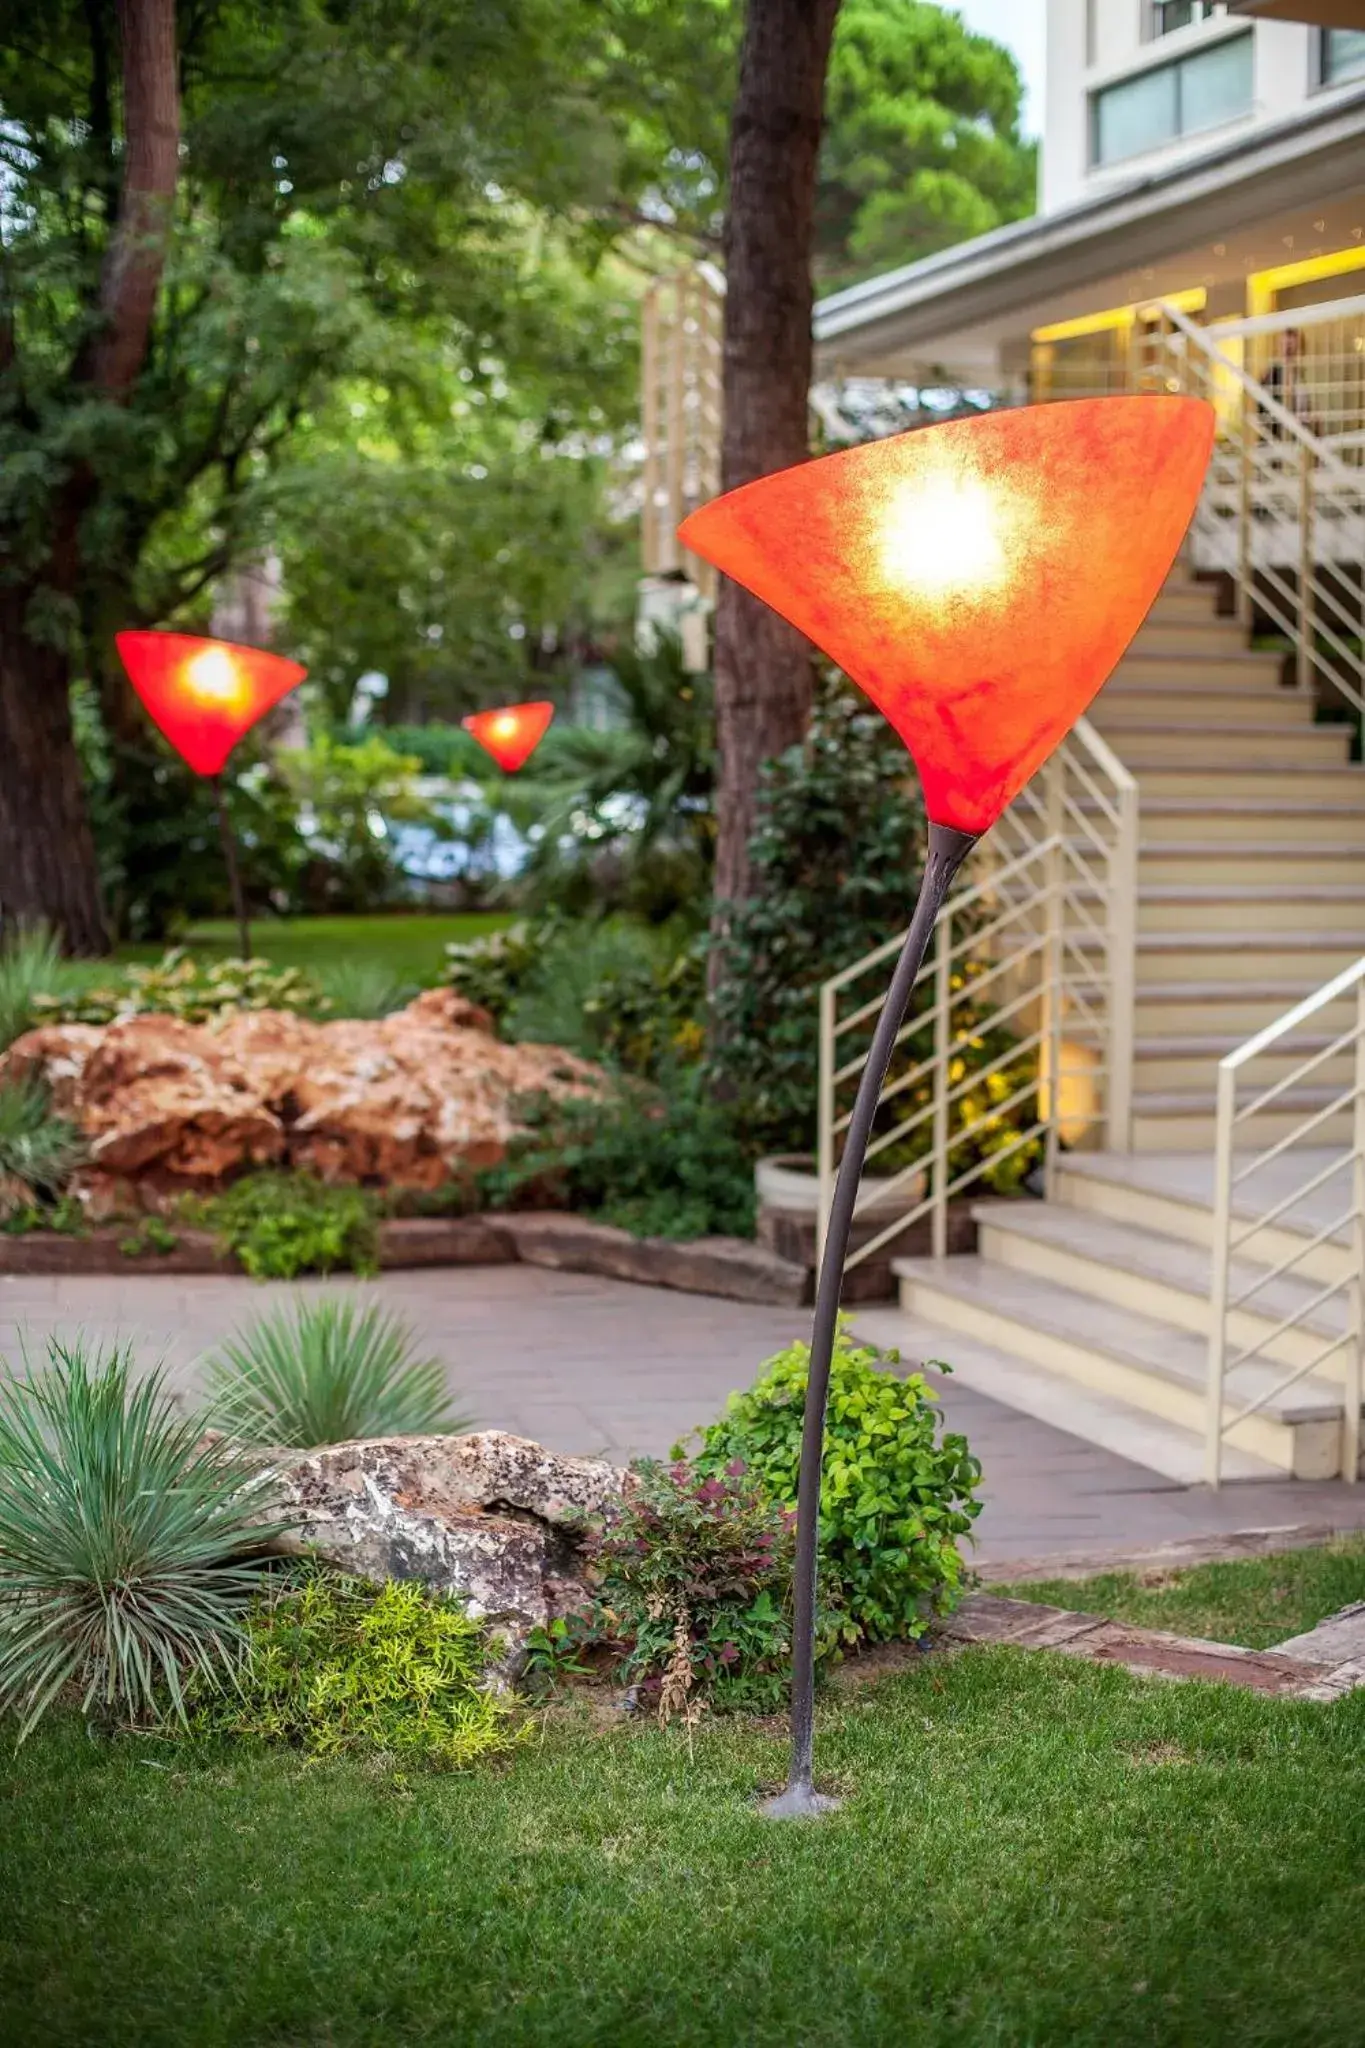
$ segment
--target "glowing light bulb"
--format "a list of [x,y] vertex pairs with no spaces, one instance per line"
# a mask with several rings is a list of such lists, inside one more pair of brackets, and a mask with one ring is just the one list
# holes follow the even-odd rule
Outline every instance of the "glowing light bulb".
[[1006,584],[1009,569],[1002,499],[978,479],[941,473],[901,485],[887,506],[881,542],[883,573],[910,592],[939,598],[953,592],[993,590]]
[[516,734],[518,726],[518,720],[515,715],[509,712],[501,713],[494,721],[491,728],[496,737],[500,739],[510,739]]
[[242,684],[237,665],[224,647],[210,646],[195,655],[187,664],[186,680],[194,695],[203,702],[229,706],[235,703],[241,694]]

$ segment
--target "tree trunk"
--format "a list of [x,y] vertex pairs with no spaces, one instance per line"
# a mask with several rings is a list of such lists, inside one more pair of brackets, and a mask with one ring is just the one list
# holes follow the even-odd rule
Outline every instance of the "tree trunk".
[[[807,458],[813,291],[811,279],[815,191],[826,72],[839,0],[749,0],[730,139],[730,194],[725,236],[724,409],[721,486],[727,491]],[[720,908],[749,894],[748,850],[760,766],[805,736],[812,693],[811,654],[805,639],[756,598],[722,578],[716,611],[715,674],[718,753],[716,900]]]
[[28,594],[14,587],[0,588],[0,928],[7,932],[15,924],[44,922],[54,927],[73,954],[102,954],[109,948],[100,901],[97,864],[72,728],[67,657],[61,649],[35,642],[22,629]]

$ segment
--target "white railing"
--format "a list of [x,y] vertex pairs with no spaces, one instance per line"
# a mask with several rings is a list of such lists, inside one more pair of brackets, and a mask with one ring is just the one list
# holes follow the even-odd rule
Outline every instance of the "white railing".
[[[1129,1149],[1132,1097],[1138,811],[1136,783],[1084,719],[973,856],[964,885],[946,903],[883,1091],[855,1221],[852,1266],[891,1244],[927,1214],[934,1255],[947,1252],[949,1202],[1008,1170],[1016,1176],[1041,1157],[1050,1186],[1059,1145],[1101,1141],[1112,1151]],[[837,1164],[889,968],[905,934],[897,935],[823,984],[819,994],[818,1156],[822,1246]]]
[[[1220,1062],[1218,1072],[1206,1431],[1206,1476],[1212,1487],[1220,1483],[1223,1443],[1228,1434],[1302,1380],[1319,1373],[1342,1387],[1341,1477],[1358,1478],[1365,1323],[1365,963],[1364,957]],[[1260,1391],[1242,1400],[1234,1376],[1255,1365]]]
[[[1218,432],[1209,474],[1191,529],[1189,551],[1195,568],[1230,574],[1246,625],[1258,616],[1290,642],[1298,687],[1316,689],[1323,701],[1365,711],[1365,657],[1361,642],[1362,568],[1365,561],[1365,363],[1365,302],[1364,298],[1201,328],[1175,307],[1165,307],[1167,325],[1153,336],[1140,373],[1149,387],[1187,391],[1210,399],[1218,413]],[[1285,336],[1297,332],[1301,350],[1312,336],[1332,334],[1334,346],[1286,362]],[[1281,364],[1278,393],[1252,375],[1247,359]]]

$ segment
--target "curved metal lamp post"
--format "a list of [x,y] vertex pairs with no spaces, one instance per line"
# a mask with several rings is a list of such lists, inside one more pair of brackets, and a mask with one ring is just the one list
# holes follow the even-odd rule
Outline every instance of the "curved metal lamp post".
[[1111,672],[1161,587],[1193,513],[1212,448],[1214,409],[1203,401],[1165,396],[1081,401],[986,414],[868,444],[751,483],[698,510],[678,530],[684,545],[769,603],[834,660],[884,713],[913,755],[925,794],[930,846],[913,919],[879,1018],[847,1132],[817,1289],[800,1466],[795,1567],[791,1761],[788,1788],[764,1808],[772,1817],[811,1816],[839,1803],[815,1789],[813,1774],[815,1635],[820,1491],[825,1415],[843,1271],[859,1182],[881,1087],[939,909],[962,860],[1071,728]]
[[233,833],[223,798],[222,771],[233,748],[262,716],[306,678],[307,670],[298,663],[260,649],[200,636],[160,631],[127,631],[116,634],[116,646],[133,687],[155,724],[192,771],[212,783],[219,831],[243,959],[250,956],[249,922]]

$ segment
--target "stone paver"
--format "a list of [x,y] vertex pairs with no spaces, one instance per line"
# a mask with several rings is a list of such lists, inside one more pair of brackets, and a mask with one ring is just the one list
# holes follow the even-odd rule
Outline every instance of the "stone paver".
[[[616,1456],[665,1453],[676,1439],[717,1413],[729,1392],[748,1384],[765,1357],[809,1329],[809,1311],[723,1301],[556,1271],[511,1266],[398,1272],[364,1284],[412,1319],[423,1342],[445,1362],[452,1396],[474,1424],[531,1436],[560,1451]],[[985,1508],[978,1524],[977,1563],[1139,1549],[1234,1530],[1316,1523],[1342,1528],[1365,1527],[1365,1487],[1289,1482],[1227,1485],[1219,1494],[1182,1487],[941,1377],[937,1382],[951,1426],[964,1430],[985,1468]],[[164,1358],[174,1388],[191,1394],[197,1385],[196,1360],[242,1322],[287,1298],[291,1291],[229,1276],[147,1276],[134,1272],[110,1276],[0,1276],[0,1351],[18,1365],[24,1338],[33,1356],[52,1329],[128,1339],[148,1365]]]

